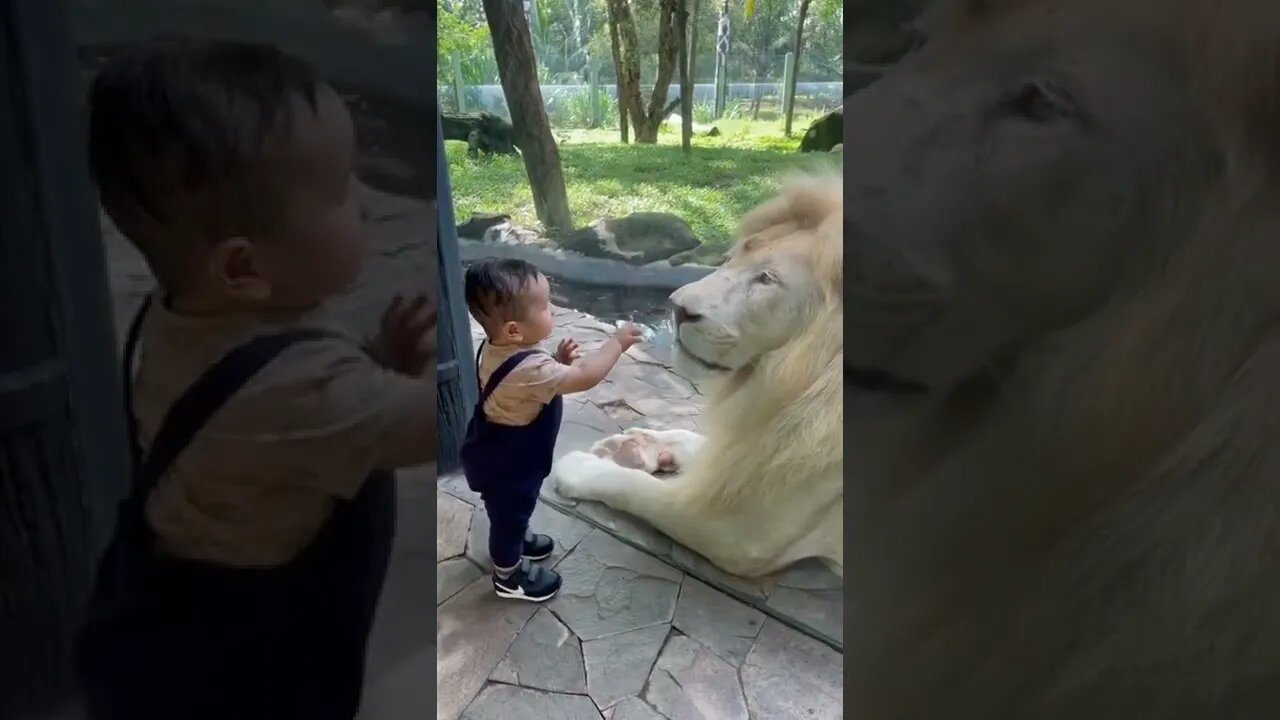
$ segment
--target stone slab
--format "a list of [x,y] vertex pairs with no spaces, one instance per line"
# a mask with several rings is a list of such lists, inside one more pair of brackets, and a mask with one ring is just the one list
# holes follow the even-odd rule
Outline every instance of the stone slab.
[[[746,700],[735,668],[695,640],[684,635],[674,635],[668,641],[656,663],[644,696],[645,702],[671,720],[699,720],[703,718],[715,718],[719,720],[750,720]],[[773,720],[773,716],[758,715]]]
[[442,491],[438,491],[436,501],[435,527],[436,541],[436,558],[437,562],[462,555],[466,547],[468,531],[472,521],[473,507],[459,499]]
[[494,681],[555,692],[581,694],[588,692],[582,649],[579,641],[547,608],[540,608],[513,642],[506,656],[494,670],[490,677]]
[[554,693],[502,684],[493,684],[486,687],[462,715],[462,720],[600,720],[602,716],[587,696]]
[[588,693],[599,707],[607,707],[629,696],[637,696],[642,692],[652,668],[670,632],[670,625],[662,624],[613,635],[582,643],[587,679]]
[[[512,642],[537,609],[532,603],[513,602],[494,595],[490,578],[482,577],[440,606],[437,612],[437,653],[436,676],[437,700],[436,717],[440,720],[456,720],[485,684],[490,673],[505,656]],[[418,681],[426,682],[425,676]]]
[[436,604],[438,605],[445,602],[484,574],[476,564],[464,557],[456,557],[437,564],[436,569]]
[[559,596],[550,602],[551,609],[583,640],[592,640],[671,621],[682,575],[680,571],[621,542],[604,532],[595,529],[557,567],[564,580]]
[[719,591],[694,578],[686,576],[682,585],[672,626],[704,645],[735,668],[741,666],[751,649],[766,618],[762,612]]
[[843,656],[820,642],[783,625],[774,619],[768,619],[740,672],[744,690],[752,716],[772,720],[811,720],[815,718],[843,718]]

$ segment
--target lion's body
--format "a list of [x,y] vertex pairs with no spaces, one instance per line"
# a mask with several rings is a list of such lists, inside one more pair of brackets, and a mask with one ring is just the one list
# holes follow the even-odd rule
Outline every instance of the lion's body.
[[[733,370],[710,382],[708,409],[701,421],[705,438],[683,431],[630,431],[673,451],[681,473],[664,481],[637,469],[622,467],[589,453],[570,453],[553,471],[563,493],[602,501],[642,518],[730,573],[743,576],[764,576],[806,557],[821,557],[839,573],[843,563],[843,447],[842,314],[838,294],[841,283],[841,188],[835,177],[798,182],[776,200],[756,211],[744,223],[743,236],[757,238],[709,278],[684,288],[675,295],[702,318],[681,328],[682,341],[698,345],[707,358],[721,351],[747,353],[738,360],[728,360]],[[735,314],[749,307],[750,271],[760,257],[777,252],[789,254],[796,283],[781,291],[796,306],[782,337],[768,331],[754,337],[740,325],[752,320]],[[753,312],[777,311],[777,306],[764,303]],[[682,363],[683,372],[698,371]]]

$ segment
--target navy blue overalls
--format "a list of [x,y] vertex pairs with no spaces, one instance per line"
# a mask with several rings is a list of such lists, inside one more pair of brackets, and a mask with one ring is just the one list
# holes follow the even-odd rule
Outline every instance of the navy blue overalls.
[[[518,364],[539,350],[524,350],[509,357],[492,373],[482,390],[460,451],[464,472],[471,489],[481,495],[490,521],[489,553],[495,566],[501,568],[513,567],[519,563],[530,518],[544,479],[550,474],[556,440],[561,423],[563,402],[560,396],[553,398],[529,425],[515,426],[489,422],[483,408],[491,394]],[[483,342],[475,357],[478,378]]]
[[[367,641],[389,561],[395,525],[394,473],[386,471],[373,472],[354,499],[340,502],[317,538],[297,557],[281,567],[241,569],[165,556],[158,552],[143,510],[148,492],[213,413],[269,361],[293,343],[332,337],[323,331],[296,329],[253,339],[229,352],[205,373],[169,409],[146,457],[142,459],[134,432],[135,478],[132,493],[123,501],[112,542],[100,563],[87,621],[77,646],[77,663],[82,674],[86,709],[93,720],[146,720],[151,718],[282,720],[286,719],[351,720],[359,708],[363,683]],[[131,325],[126,345],[124,386],[130,429],[134,430],[130,368],[146,303]]]

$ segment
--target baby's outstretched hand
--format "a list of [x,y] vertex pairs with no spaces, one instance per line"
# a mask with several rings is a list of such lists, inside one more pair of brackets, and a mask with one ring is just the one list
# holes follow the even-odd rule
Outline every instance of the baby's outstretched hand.
[[375,342],[374,351],[375,358],[387,368],[403,374],[417,377],[422,375],[435,359],[437,312],[430,298],[423,294],[410,301],[406,301],[400,296],[396,296],[386,310],[381,320],[381,331]]
[[629,322],[618,329],[614,334],[614,338],[621,346],[624,352],[631,347],[640,342],[644,339],[643,331],[638,325]]
[[578,344],[572,339],[565,339],[560,342],[554,356],[557,361],[564,365],[571,365],[573,362],[581,357]]

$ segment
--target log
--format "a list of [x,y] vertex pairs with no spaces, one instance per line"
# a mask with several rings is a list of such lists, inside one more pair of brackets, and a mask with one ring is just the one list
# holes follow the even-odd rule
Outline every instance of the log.
[[486,112],[472,114],[442,113],[442,128],[444,139],[468,142],[468,157],[476,157],[481,153],[488,155],[500,154],[509,155],[519,155],[514,138],[514,129],[511,123],[500,117]]

